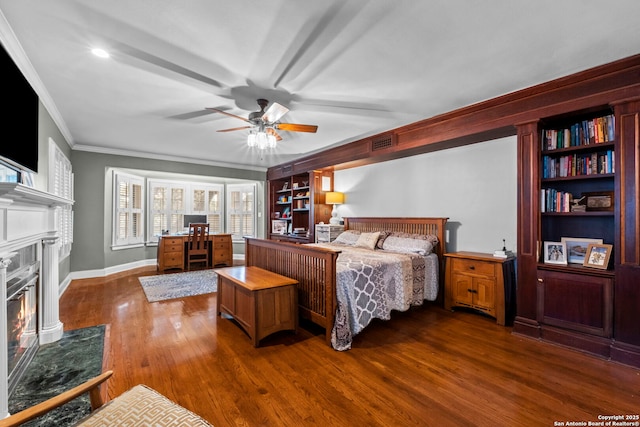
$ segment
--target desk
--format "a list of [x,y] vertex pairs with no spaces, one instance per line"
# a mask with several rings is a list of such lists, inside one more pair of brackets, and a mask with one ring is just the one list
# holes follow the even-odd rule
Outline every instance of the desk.
[[[186,261],[186,247],[188,243],[188,234],[182,235],[164,235],[159,238],[157,254],[157,268],[159,272],[163,272],[168,269],[179,269],[184,270]],[[229,267],[233,265],[233,252],[231,234],[210,234],[207,239],[211,242],[209,255],[210,265],[215,266],[225,266]]]

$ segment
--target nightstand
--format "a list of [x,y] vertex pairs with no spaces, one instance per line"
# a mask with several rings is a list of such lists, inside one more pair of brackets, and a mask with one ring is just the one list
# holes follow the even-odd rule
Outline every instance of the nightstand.
[[344,225],[319,224],[315,224],[315,243],[327,243],[333,241],[338,235],[344,231]]
[[444,253],[446,259],[445,282],[445,309],[449,310],[455,307],[464,307],[474,309],[494,317],[500,325],[511,324],[515,315],[515,257],[503,258],[495,257],[491,254],[471,252]]

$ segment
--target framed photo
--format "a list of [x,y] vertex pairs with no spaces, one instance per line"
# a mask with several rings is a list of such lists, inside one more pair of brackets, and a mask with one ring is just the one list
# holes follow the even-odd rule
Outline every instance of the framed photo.
[[584,193],[581,195],[586,196],[586,211],[614,211],[614,191],[601,191],[597,192]]
[[283,220],[272,220],[272,233],[275,234],[286,234],[287,226],[287,221]]
[[580,238],[566,237],[562,237],[561,240],[565,244],[566,248],[566,257],[568,263],[584,264],[584,262],[588,246],[591,243],[600,244],[604,243],[602,239]]
[[544,241],[544,263],[550,264],[567,265],[566,246],[564,242],[558,242]]
[[589,244],[583,265],[589,267],[597,268],[602,269],[607,269],[609,262],[612,250],[612,245],[606,244],[597,244],[593,243]]

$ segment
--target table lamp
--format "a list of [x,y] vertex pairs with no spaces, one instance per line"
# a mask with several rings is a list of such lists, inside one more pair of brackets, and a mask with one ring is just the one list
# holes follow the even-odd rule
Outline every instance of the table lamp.
[[344,193],[338,192],[327,192],[325,196],[325,203],[333,205],[330,222],[331,225],[339,225],[340,219],[338,218],[337,205],[344,203]]

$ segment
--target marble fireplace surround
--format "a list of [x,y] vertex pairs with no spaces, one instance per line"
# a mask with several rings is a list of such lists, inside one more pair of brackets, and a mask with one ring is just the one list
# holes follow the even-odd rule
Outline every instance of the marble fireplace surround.
[[8,417],[8,387],[7,306],[6,302],[7,288],[7,269],[16,250],[32,245],[38,244],[37,257],[40,272],[37,307],[38,340],[40,345],[58,341],[63,335],[63,324],[59,321],[58,234],[56,216],[56,207],[70,205],[74,202],[52,194],[16,183],[0,183],[0,295],[4,295],[4,300],[0,304],[0,419]]

